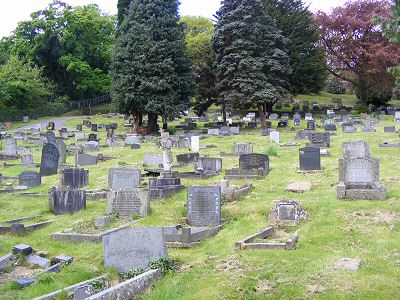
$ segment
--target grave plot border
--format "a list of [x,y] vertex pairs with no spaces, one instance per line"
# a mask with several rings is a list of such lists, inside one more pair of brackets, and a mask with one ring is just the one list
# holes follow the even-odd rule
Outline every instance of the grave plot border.
[[95,234],[88,234],[70,233],[66,233],[58,232],[51,234],[51,238],[58,241],[64,241],[72,243],[79,243],[88,242],[97,243],[101,243],[102,241],[103,236],[107,235],[111,233],[126,229],[137,222],[137,220],[130,222],[122,225],[116,228],[115,228]]
[[274,227],[271,226],[257,233],[247,237],[243,240],[236,242],[235,246],[236,248],[245,250],[247,249],[254,250],[252,249],[273,250],[277,249],[286,250],[294,250],[297,244],[298,240],[298,234],[296,233],[292,234],[290,238],[284,243],[254,243],[253,241],[258,238],[264,239],[272,236],[275,230]]
[[226,169],[224,179],[228,180],[245,179],[263,180],[269,173],[271,169],[268,170],[260,169],[242,170],[238,168],[233,168],[235,169]]
[[222,193],[222,202],[227,202],[225,203],[232,202],[233,202],[243,197],[249,193],[250,193],[253,186],[252,183],[249,183],[245,186],[239,187],[239,188],[235,190],[231,190],[224,193]]
[[[163,228],[163,232],[167,247],[170,248],[191,248],[199,244],[204,240],[208,238],[216,235],[223,226],[223,223],[222,225],[211,227],[184,227],[184,228],[180,225],[175,225],[170,227],[165,225]],[[177,230],[182,229],[181,233],[167,233],[164,231],[168,228],[171,228]],[[192,229],[198,229],[194,232],[192,232]]]

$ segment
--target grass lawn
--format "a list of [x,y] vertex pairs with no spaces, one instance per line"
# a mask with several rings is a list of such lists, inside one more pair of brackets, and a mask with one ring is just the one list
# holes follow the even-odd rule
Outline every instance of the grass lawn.
[[[383,133],[383,125],[393,125],[393,116],[385,116],[375,133],[361,133],[359,126],[357,134],[343,134],[339,131],[331,139],[330,156],[322,158],[323,173],[313,174],[299,174],[297,170],[299,163],[298,147],[277,148],[278,157],[270,157],[271,173],[263,180],[253,182],[254,188],[247,196],[235,202],[224,204],[222,210],[226,224],[218,234],[192,249],[168,249],[170,258],[177,261],[180,267],[178,272],[168,275],[157,282],[153,289],[143,295],[141,299],[295,299],[400,299],[400,184],[400,161],[399,148],[379,148],[377,144],[387,141],[398,142],[397,134]],[[104,268],[102,262],[102,246],[97,244],[77,244],[55,241],[50,238],[51,233],[65,229],[105,214],[105,201],[88,202],[87,209],[73,215],[54,216],[49,212],[47,190],[59,181],[59,174],[43,178],[43,185],[30,191],[42,192],[44,196],[24,197],[13,194],[0,194],[0,221],[29,216],[43,215],[55,221],[49,226],[22,237],[0,235],[0,256],[10,252],[13,245],[25,243],[39,250],[48,251],[50,257],[62,254],[75,256],[74,262],[59,273],[43,276],[33,285],[21,290],[11,283],[0,284],[0,299],[29,299],[107,273],[115,277],[115,272]],[[369,142],[372,154],[380,159],[381,182],[387,185],[389,196],[386,201],[342,201],[336,199],[335,186],[338,181],[338,159],[342,153],[341,146],[343,142],[363,139]],[[294,229],[299,232],[299,244],[295,251],[274,250],[235,250],[235,242],[269,226],[268,215],[276,200],[292,199],[298,201],[307,211],[309,218]],[[120,162],[127,163],[132,168],[140,168],[145,153],[162,153],[153,143],[144,143],[139,151],[128,148],[102,148],[101,152],[118,158],[87,167],[90,173],[90,184],[86,189],[107,188],[108,168],[120,166]],[[151,215],[139,221],[138,226],[157,226],[178,224],[186,215],[186,190],[163,201],[151,202]],[[202,140],[201,145],[215,144],[219,147],[201,150],[201,155],[218,156],[220,151],[230,152],[234,142],[248,142],[253,144],[255,153],[264,153],[271,145],[268,137],[262,137],[258,130],[244,131],[242,135],[222,138],[212,137]],[[361,269],[355,272],[336,270],[333,266],[336,261],[344,257],[362,259]],[[285,191],[286,184],[294,181],[310,181],[313,186],[311,191],[303,194],[293,194]],[[209,180],[182,180],[184,185],[206,185],[223,178],[222,174]],[[20,172],[31,168],[12,166],[0,170],[5,176],[17,176]],[[97,117],[92,121],[99,123],[119,122],[120,126],[116,133],[126,133],[121,120]],[[223,156],[223,169],[238,166],[238,158]],[[295,133],[289,130],[281,132],[281,143],[291,141]],[[40,162],[40,148],[33,148],[34,162]],[[100,143],[104,145],[105,131],[99,131]],[[66,126],[74,127],[80,120],[70,120]],[[74,156],[67,156],[67,163],[73,165]],[[174,156],[188,151],[173,149]],[[234,181],[238,186],[246,181]],[[306,122],[302,121],[301,128],[306,127]],[[17,164],[17,160],[8,163]]]

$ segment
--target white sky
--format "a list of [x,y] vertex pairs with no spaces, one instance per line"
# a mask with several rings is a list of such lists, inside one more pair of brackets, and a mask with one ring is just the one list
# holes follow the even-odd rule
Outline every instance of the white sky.
[[[27,20],[32,12],[45,8],[52,0],[0,0],[0,37],[9,35],[11,31],[15,29],[19,21]],[[181,15],[198,15],[211,18],[213,14],[217,11],[220,5],[220,0],[181,0]],[[74,6],[94,3],[98,4],[101,9],[105,11],[113,14],[117,12],[117,0],[64,0],[64,2]],[[320,10],[328,11],[333,7],[338,6],[344,3],[344,0],[305,0],[306,4],[311,3],[311,8],[313,11]]]

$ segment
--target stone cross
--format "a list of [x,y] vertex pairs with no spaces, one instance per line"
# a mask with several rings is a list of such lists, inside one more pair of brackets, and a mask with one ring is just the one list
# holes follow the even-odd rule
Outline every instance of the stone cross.
[[173,145],[173,141],[169,138],[169,134],[168,132],[164,132],[162,128],[160,129],[161,139],[161,147],[163,150],[163,161],[164,171],[169,172],[173,171],[172,170],[172,166],[173,158],[171,148],[172,150]]

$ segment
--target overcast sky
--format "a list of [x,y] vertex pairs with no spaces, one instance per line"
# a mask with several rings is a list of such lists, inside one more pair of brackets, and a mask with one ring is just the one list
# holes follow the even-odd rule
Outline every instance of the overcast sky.
[[[32,12],[45,8],[52,0],[0,0],[0,37],[9,35],[11,31],[15,29],[19,21],[27,20]],[[198,15],[211,18],[213,14],[217,11],[220,5],[220,0],[181,0],[181,15]],[[94,3],[98,4],[101,9],[107,12],[115,14],[117,11],[117,0],[63,0],[72,6]],[[312,11],[319,10],[329,11],[333,7],[343,4],[345,0],[305,0],[306,4],[310,3]]]

